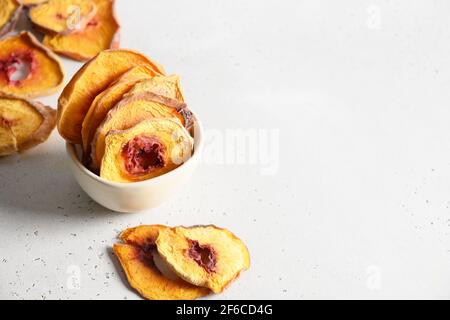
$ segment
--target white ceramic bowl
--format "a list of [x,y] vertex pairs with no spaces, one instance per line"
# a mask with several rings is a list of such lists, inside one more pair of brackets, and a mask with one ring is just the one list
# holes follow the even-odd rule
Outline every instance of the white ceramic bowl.
[[69,158],[70,168],[74,177],[83,190],[94,200],[101,205],[114,211],[130,213],[137,212],[156,207],[163,203],[188,181],[201,159],[204,143],[204,131],[201,123],[197,119],[194,129],[194,152],[192,157],[182,165],[176,169],[166,174],[146,181],[126,184],[127,183],[114,183],[101,178],[86,168],[80,161],[81,156],[80,147],[67,143],[66,148]]

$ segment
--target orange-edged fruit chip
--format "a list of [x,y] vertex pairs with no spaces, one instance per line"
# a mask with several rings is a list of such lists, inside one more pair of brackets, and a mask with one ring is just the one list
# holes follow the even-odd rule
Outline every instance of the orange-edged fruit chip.
[[106,146],[100,170],[100,176],[108,181],[124,183],[129,183],[146,180],[160,176],[173,170],[181,165],[191,157],[193,150],[193,139],[188,132],[179,122],[168,119],[148,119],[127,130],[119,131],[111,131],[106,138]]
[[40,5],[32,7],[29,11],[29,16],[32,22],[41,30],[47,33],[58,34],[67,34],[78,31],[83,30],[96,14],[97,8],[94,1],[89,0],[49,0],[49,1]]
[[130,284],[140,295],[147,299],[156,300],[192,300],[209,295],[210,290],[192,285],[179,278],[172,279],[165,276],[156,266],[154,256],[156,250],[154,245],[160,231],[167,227],[161,226],[143,226],[124,231],[120,237],[124,242],[124,244],[115,244],[113,248],[115,253],[118,258]]
[[106,145],[106,138],[110,131],[123,130],[129,129],[141,122],[147,119],[170,119],[178,122],[182,125],[186,125],[194,121],[194,117],[185,104],[173,99],[158,95],[151,92],[136,93],[138,94],[127,95],[113,108],[110,110],[102,123],[98,128],[91,143],[91,166],[94,170],[99,168],[105,153]]
[[75,60],[82,61],[86,61],[94,57],[103,50],[118,48],[120,43],[120,36],[119,34],[120,26],[115,16],[114,9],[114,0],[91,0],[95,5],[96,9],[96,13],[92,19],[88,20],[83,29],[72,32],[68,34],[46,34],[43,40],[44,45],[50,48],[55,52]]
[[5,93],[17,95],[30,98],[40,96],[50,95],[59,89],[64,80],[64,73],[63,68],[57,56],[40,44],[38,40],[29,32],[23,32],[18,35],[8,37],[0,41],[0,91]]

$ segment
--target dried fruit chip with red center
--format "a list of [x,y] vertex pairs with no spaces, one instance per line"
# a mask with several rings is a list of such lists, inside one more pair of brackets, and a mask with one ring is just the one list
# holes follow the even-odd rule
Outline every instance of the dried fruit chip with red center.
[[27,32],[23,32],[16,36],[13,36],[0,40],[0,91],[10,94],[20,95],[26,97],[32,97],[50,95],[59,89],[63,82],[64,78],[64,74],[62,66],[57,56],[40,44],[32,34]]
[[250,264],[250,258],[248,250],[244,243],[232,233],[230,231],[213,226],[198,226],[190,228],[180,227],[162,230],[159,234],[156,243],[158,251],[167,264],[174,270],[176,274],[186,281],[195,285],[210,288],[213,292],[218,293],[222,292],[226,286],[232,282],[243,271],[249,268]]
[[105,154],[103,158],[100,172],[100,176],[108,181],[128,183],[147,180],[164,174],[173,170],[181,165],[192,156],[193,144],[193,140],[188,131],[177,121],[166,119],[150,119],[141,122],[135,126],[127,130],[110,132],[106,139],[106,145]]
[[179,278],[168,278],[156,267],[157,260],[155,242],[160,231],[168,228],[164,226],[156,225],[154,226],[142,226],[126,230],[121,234],[120,239],[126,244],[114,244],[114,251],[120,262],[125,272],[131,286],[141,294],[145,298],[155,300],[193,300],[210,294],[210,290],[200,287],[193,286]]
[[131,128],[141,122],[147,119],[170,119],[178,122],[183,126],[191,127],[194,121],[194,116],[185,104],[173,99],[158,95],[151,92],[143,92],[130,95],[125,95],[123,99],[113,108],[108,113],[104,120],[97,129],[91,144],[91,165],[92,169],[98,169],[105,153],[106,145],[106,137],[111,131],[120,130],[126,130]]

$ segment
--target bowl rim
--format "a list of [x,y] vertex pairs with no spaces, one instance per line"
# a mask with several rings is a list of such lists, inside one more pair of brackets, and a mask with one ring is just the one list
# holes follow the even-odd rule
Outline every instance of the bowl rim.
[[185,162],[174,170],[157,177],[142,181],[130,183],[114,182],[109,181],[99,176],[92,172],[82,164],[77,154],[76,145],[66,141],[66,151],[70,159],[77,169],[85,175],[99,183],[107,186],[126,189],[138,187],[143,187],[152,185],[156,185],[181,171],[186,169],[186,167],[191,165],[200,158],[203,152],[204,144],[204,129],[202,123],[195,113],[194,115],[196,120],[194,126],[194,145],[195,149],[193,155]]

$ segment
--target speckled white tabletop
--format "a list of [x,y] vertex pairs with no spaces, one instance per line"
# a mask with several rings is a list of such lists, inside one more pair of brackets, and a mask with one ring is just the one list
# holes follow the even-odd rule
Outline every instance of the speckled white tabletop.
[[[228,299],[405,298],[450,298],[450,26],[448,1],[285,0],[247,1],[161,1],[117,0],[117,12],[122,25],[122,46],[144,52],[164,65],[169,72],[181,74],[188,102],[205,123],[208,139],[203,163],[187,186],[167,203],[154,210],[137,214],[118,214],[100,207],[85,195],[69,173],[63,140],[55,132],[47,143],[25,154],[0,160],[0,299],[140,299],[128,286],[110,248],[123,228],[143,224],[193,225],[210,223],[229,228],[247,242],[252,255],[252,266],[224,294],[212,297]],[[70,77],[81,64],[63,60]],[[41,101],[57,106],[55,96]]]

